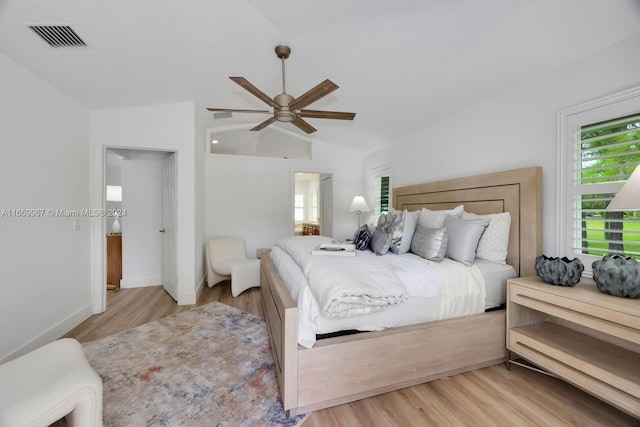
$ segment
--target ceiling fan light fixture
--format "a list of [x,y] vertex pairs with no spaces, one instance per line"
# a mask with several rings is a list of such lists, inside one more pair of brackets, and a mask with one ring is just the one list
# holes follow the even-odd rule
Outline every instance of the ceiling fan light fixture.
[[277,121],[282,122],[292,122],[297,117],[296,114],[290,111],[279,111],[277,112],[276,113],[276,117]]

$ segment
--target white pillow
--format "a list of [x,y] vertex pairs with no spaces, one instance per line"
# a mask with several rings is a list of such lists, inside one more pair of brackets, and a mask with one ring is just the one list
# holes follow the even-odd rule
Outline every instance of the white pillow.
[[510,213],[506,212],[494,214],[480,215],[468,212],[464,212],[461,219],[490,219],[490,223],[484,232],[480,240],[476,253],[476,257],[478,258],[505,264],[508,252],[509,237],[511,220]]
[[443,227],[447,215],[451,215],[460,219],[464,211],[464,205],[460,205],[455,208],[451,210],[437,210],[435,211],[424,208],[421,209],[418,220],[418,224],[424,227],[438,229]]

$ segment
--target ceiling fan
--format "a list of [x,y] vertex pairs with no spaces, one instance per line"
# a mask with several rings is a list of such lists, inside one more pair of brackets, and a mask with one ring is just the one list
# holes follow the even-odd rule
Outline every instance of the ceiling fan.
[[221,112],[260,113],[273,114],[270,118],[255,126],[251,131],[258,131],[275,122],[289,122],[308,134],[317,130],[302,118],[315,118],[349,120],[354,120],[355,113],[303,109],[307,106],[339,88],[336,84],[327,79],[297,98],[286,93],[285,78],[285,61],[289,56],[291,51],[289,47],[284,45],[279,45],[274,48],[276,54],[282,63],[282,93],[271,98],[248,81],[242,77],[229,77],[235,82],[273,108],[273,110],[254,110],[219,108],[206,108],[213,112]]

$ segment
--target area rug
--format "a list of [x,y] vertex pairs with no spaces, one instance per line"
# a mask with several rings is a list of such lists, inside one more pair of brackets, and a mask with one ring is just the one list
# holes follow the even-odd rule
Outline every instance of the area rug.
[[91,365],[103,380],[103,420],[106,427],[182,426],[298,426],[307,418],[305,414],[292,417],[283,408],[280,397],[264,319],[223,304],[215,302],[179,314],[158,320],[96,341],[83,344],[83,348]]

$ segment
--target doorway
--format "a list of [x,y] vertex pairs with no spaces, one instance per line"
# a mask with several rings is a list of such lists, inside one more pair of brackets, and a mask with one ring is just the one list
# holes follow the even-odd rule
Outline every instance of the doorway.
[[294,174],[294,192],[293,203],[294,235],[320,235],[332,237],[333,232],[332,216],[333,206],[332,200],[333,198],[332,175],[324,173],[295,171]]
[[[121,212],[117,234],[113,224],[114,218],[108,215],[105,218],[107,233],[107,258],[106,275],[108,283],[113,280],[113,271],[115,261],[110,253],[109,242],[116,236],[121,241],[120,276],[119,288],[129,288],[162,285],[169,295],[176,301],[178,296],[177,290],[175,236],[175,152],[137,149],[107,148],[105,152],[105,181],[107,186],[120,186],[122,194],[117,212]],[[111,206],[107,199],[105,206],[109,210]]]

